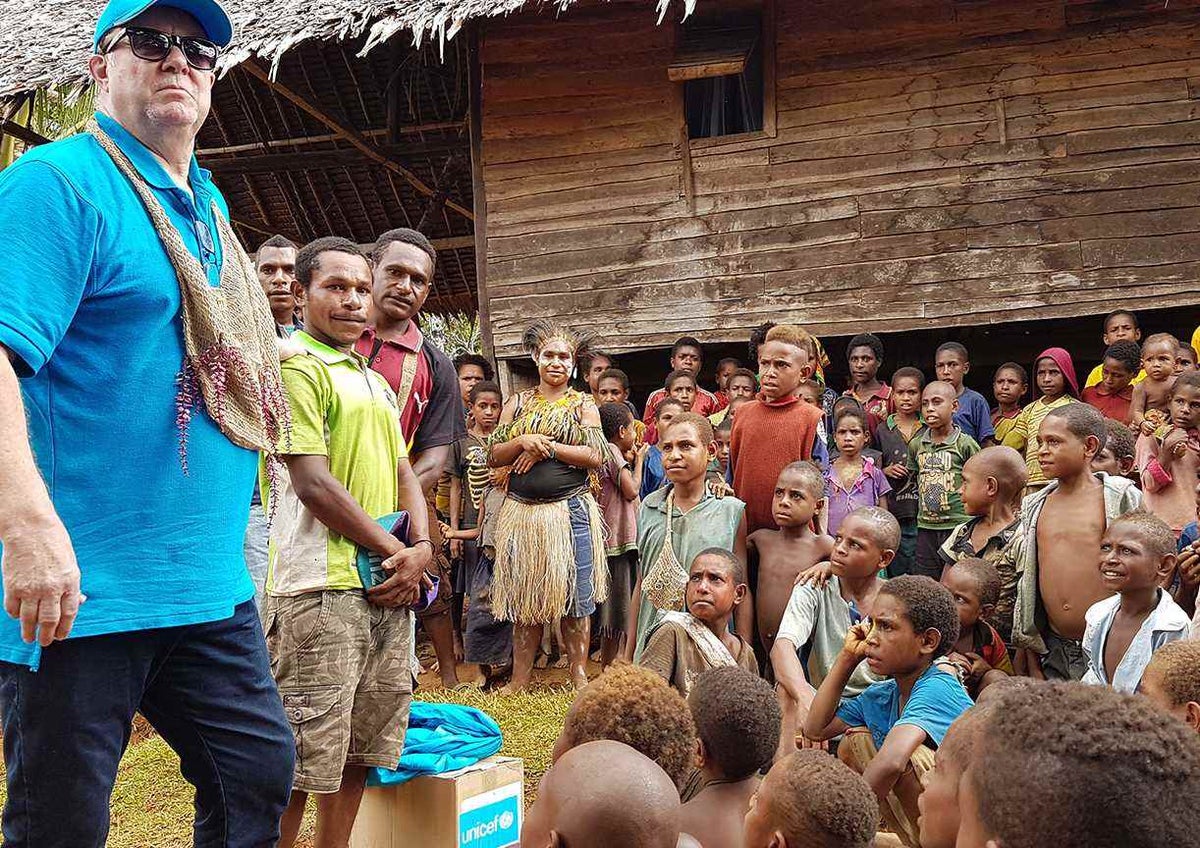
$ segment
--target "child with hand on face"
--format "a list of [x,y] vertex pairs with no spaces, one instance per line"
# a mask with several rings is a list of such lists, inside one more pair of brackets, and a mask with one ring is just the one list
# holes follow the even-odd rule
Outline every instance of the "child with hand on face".
[[[833,546],[828,565],[832,574],[826,582],[814,581],[797,585],[792,589],[771,654],[783,712],[779,754],[784,755],[799,745],[812,744],[796,733],[805,722],[816,691],[834,667],[849,629],[871,615],[884,581],[877,576],[892,558],[899,541],[899,527],[893,516],[878,507],[866,507],[851,513],[843,522]],[[859,694],[881,678],[865,664],[858,664],[844,684],[843,693],[847,698]],[[806,665],[800,656],[807,649]]]
[[1002,443],[1024,453],[1028,469],[1027,494],[1045,486],[1049,480],[1042,472],[1038,459],[1040,423],[1051,410],[1075,402],[1078,395],[1078,383],[1070,354],[1064,349],[1055,347],[1043,351],[1035,361],[1034,369],[1036,385],[1039,397],[1021,411]]
[[977,698],[981,691],[1000,677],[1013,675],[1013,667],[1002,636],[986,621],[993,613],[1000,594],[1001,579],[994,565],[984,560],[976,558],[963,558],[947,569],[940,582],[951,592],[957,607],[960,626],[960,635],[948,657],[949,662],[959,667],[965,687],[972,698]]
[[822,514],[829,535],[835,534],[845,516],[862,506],[878,506],[887,510],[891,486],[887,477],[872,458],[862,456],[869,440],[868,414],[855,408],[840,412],[836,419],[835,432],[838,454],[825,475],[825,492],[827,509]]
[[[832,669],[819,688],[804,723],[804,735],[810,739],[823,741],[845,734],[838,748],[838,757],[863,775],[879,800],[882,817],[907,845],[919,845],[917,800],[922,790],[922,779],[933,764],[933,750],[940,745],[949,726],[973,704],[957,677],[934,664],[957,642],[959,626],[954,600],[948,590],[926,577],[905,575],[885,582],[875,599],[871,620],[851,626]],[[865,660],[872,672],[888,678],[872,685],[855,698],[843,698],[843,690],[857,666]]]
[[[1177,537],[1186,525],[1193,520],[1195,511],[1194,483],[1200,461],[1200,374],[1192,370],[1176,378],[1170,401],[1170,428],[1165,431],[1156,457],[1150,459],[1141,473],[1146,508],[1167,522]],[[1143,435],[1138,443],[1150,441],[1156,437]]]
[[833,538],[814,531],[814,518],[824,505],[824,480],[819,469],[811,462],[799,461],[789,465],[780,473],[773,496],[773,518],[779,530],[763,528],[752,533],[746,539],[754,592],[758,634],[765,652],[769,657],[797,576],[800,572],[828,559],[833,547]]
[[1016,421],[1022,410],[1021,402],[1027,392],[1028,380],[1025,369],[1019,363],[1007,362],[995,370],[993,381],[993,394],[998,405],[991,410],[990,417],[995,431],[994,438],[997,444],[1002,444],[1015,425]]
[[668,611],[663,614],[651,630],[637,664],[657,673],[682,695],[688,697],[700,674],[709,669],[738,666],[757,676],[758,666],[753,649],[747,641],[731,631],[734,609],[746,599],[747,588],[744,564],[728,550],[711,548],[699,553],[691,564],[686,591],[686,612]]
[[1139,511],[1126,514],[1111,523],[1100,546],[1099,571],[1106,589],[1117,594],[1096,603],[1087,611],[1083,647],[1089,665],[1082,682],[1105,685],[1129,693],[1137,691],[1144,670],[1153,652],[1168,642],[1188,638],[1190,619],[1161,586],[1173,573],[1176,563],[1176,540],[1169,527],[1153,514]]
[[875,429],[875,441],[881,453],[880,465],[892,489],[887,506],[901,526],[901,544],[889,569],[889,576],[910,573],[914,570],[919,498],[917,478],[909,472],[910,445],[927,429],[920,417],[921,396],[925,383],[924,375],[918,368],[902,367],[892,375],[892,400],[895,410]]

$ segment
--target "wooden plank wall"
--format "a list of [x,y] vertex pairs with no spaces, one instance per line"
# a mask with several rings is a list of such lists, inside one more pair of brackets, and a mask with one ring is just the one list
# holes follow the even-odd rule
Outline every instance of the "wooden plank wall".
[[694,197],[689,201],[677,93],[665,76],[676,27],[655,24],[651,3],[618,2],[574,7],[559,17],[527,15],[488,25],[483,38],[483,155],[487,202],[487,283],[497,356],[516,355],[521,331],[534,317],[558,317],[599,328],[613,352],[665,346],[684,331],[716,342],[742,339],[765,320],[794,320],[825,336],[870,329],[885,332],[1103,313],[1119,304],[1154,309],[1200,302],[1200,14],[1197,0],[1160,2],[1037,0],[777,0],[777,136],[689,144]]

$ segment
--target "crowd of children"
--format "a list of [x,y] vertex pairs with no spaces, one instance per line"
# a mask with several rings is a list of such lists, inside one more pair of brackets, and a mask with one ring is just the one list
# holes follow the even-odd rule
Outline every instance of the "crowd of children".
[[[571,657],[570,678],[578,690],[522,833],[522,846],[781,848],[788,846],[1160,846],[1194,844],[1200,818],[1187,795],[1200,790],[1200,646],[1192,641],[1200,582],[1200,378],[1193,350],[1165,333],[1141,341],[1136,316],[1122,309],[1106,318],[1104,359],[1081,390],[1069,352],[1052,346],[1025,367],[1006,362],[993,375],[994,407],[963,382],[971,367],[968,349],[954,341],[936,348],[933,379],[907,364],[883,381],[884,345],[874,334],[855,335],[845,351],[851,382],[840,396],[824,381],[828,358],[820,342],[798,325],[765,325],[751,339],[752,368],[722,359],[713,391],[698,384],[704,356],[699,340],[681,337],[671,351],[670,372],[638,416],[628,378],[610,355],[586,351],[581,335],[542,326],[531,350],[541,371],[558,375],[553,398],[538,387],[506,398],[487,359],[467,354],[455,362],[467,429],[449,452],[437,514],[451,573],[456,653],[481,668],[481,685],[525,686],[536,650],[549,663],[555,634]],[[346,469],[348,497],[317,516],[329,528],[373,539],[412,580],[389,580],[368,593],[403,607],[434,591],[418,557],[370,519],[417,501],[418,484],[387,421],[395,412],[383,390],[367,399],[358,429],[319,415],[294,418],[292,439],[316,445],[333,435],[376,444],[389,472],[368,480]],[[294,404],[322,391],[330,373],[361,381],[356,359],[300,335],[310,354],[284,363]],[[539,585],[558,623],[523,609],[529,545],[563,581],[565,599]],[[278,528],[303,515],[288,499],[304,483],[305,461],[287,456],[287,489],[270,487]],[[307,326],[321,338],[354,340],[320,309],[325,276],[312,286],[306,269]],[[344,750],[304,789],[330,792],[340,767],[372,760]],[[398,665],[409,648],[404,616],[392,627],[372,626]],[[361,277],[370,266],[351,244],[321,247],[342,253]],[[312,578],[304,571],[276,567],[269,586]],[[281,669],[281,688],[311,685],[297,670]],[[457,685],[455,670],[439,650],[443,682]],[[583,659],[588,651],[603,672],[589,683]],[[268,617],[290,602],[274,593],[267,602]],[[349,575],[355,551],[349,546],[338,566]],[[573,369],[587,384],[576,390],[564,382]],[[303,794],[287,825],[298,828]],[[1031,373],[1037,396],[1023,407]],[[569,552],[572,569],[550,561]]]
[[[628,378],[608,355],[588,379],[619,469],[604,479],[604,519],[619,533],[635,525],[637,545],[610,551],[613,573],[630,574],[625,659],[582,691],[563,734],[575,743],[603,738],[637,749],[647,785],[663,770],[679,790],[627,845],[782,846],[988,846],[1193,844],[1200,814],[1178,801],[1166,817],[1154,799],[1200,789],[1200,645],[1191,640],[1199,581],[1200,376],[1191,347],[1164,333],[1141,340],[1136,315],[1121,309],[1105,319],[1103,359],[1081,389],[1070,353],[1052,346],[1026,367],[1010,361],[994,371],[992,405],[963,383],[971,364],[966,347],[951,341],[936,349],[934,379],[907,365],[882,381],[883,344],[871,333],[853,337],[846,350],[850,383],[839,397],[824,382],[825,353],[819,342],[798,326],[767,326],[751,342],[756,371],[722,359],[714,392],[704,392],[695,379],[704,355],[698,341],[682,337],[672,351],[670,375],[647,404],[644,430],[635,433]],[[547,775],[523,846],[593,844],[533,823],[558,794],[565,757]],[[695,734],[695,757],[683,767],[659,749],[675,735]],[[629,709],[653,693],[660,703],[678,697],[672,720]],[[581,710],[588,706],[609,728],[581,735]],[[1093,799],[1119,797],[1126,780],[1140,788],[1098,811]],[[617,655],[606,641],[603,666]]]

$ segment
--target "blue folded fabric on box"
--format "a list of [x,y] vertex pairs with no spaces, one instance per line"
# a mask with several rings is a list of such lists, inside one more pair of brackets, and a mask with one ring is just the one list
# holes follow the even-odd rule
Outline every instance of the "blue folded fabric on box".
[[410,708],[409,721],[401,759],[397,769],[371,768],[366,781],[369,786],[389,786],[402,784],[418,776],[445,773],[468,767],[496,753],[502,746],[502,734],[494,719],[479,710],[468,706],[413,701]]

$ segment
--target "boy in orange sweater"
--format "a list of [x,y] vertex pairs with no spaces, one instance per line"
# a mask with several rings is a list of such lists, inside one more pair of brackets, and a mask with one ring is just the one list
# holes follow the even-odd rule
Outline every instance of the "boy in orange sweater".
[[764,528],[776,529],[772,509],[775,484],[783,468],[797,460],[815,461],[825,470],[829,464],[821,428],[822,410],[800,401],[796,393],[801,384],[812,376],[814,366],[809,360],[810,335],[799,326],[777,325],[769,330],[763,343],[757,350],[761,388],[756,401],[739,408],[735,418],[731,437],[730,460],[734,489],[747,504],[748,532]]

